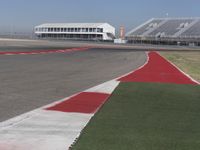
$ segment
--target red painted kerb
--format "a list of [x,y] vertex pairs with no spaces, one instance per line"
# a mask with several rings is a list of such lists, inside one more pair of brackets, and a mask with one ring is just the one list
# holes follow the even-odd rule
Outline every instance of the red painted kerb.
[[45,109],[48,110],[55,111],[68,112],[85,113],[95,113],[105,102],[108,98],[109,98],[110,94],[97,93],[89,92],[83,92],[75,96],[60,103],[48,108]]
[[165,83],[184,84],[190,84],[197,85],[197,83],[193,81],[174,66],[166,60],[156,52],[148,52],[149,60],[147,64],[143,67],[138,70],[135,71],[126,76],[119,79],[119,81],[124,82],[142,82]]

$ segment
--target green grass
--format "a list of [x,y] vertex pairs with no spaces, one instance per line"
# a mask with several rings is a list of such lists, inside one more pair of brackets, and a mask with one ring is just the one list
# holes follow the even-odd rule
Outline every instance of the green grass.
[[199,150],[200,148],[200,86],[186,85],[163,84],[147,83],[121,83],[119,87],[115,91],[110,99],[96,115],[85,129],[77,142],[72,149],[75,150]]
[[200,81],[200,52],[162,52],[161,54],[165,57],[170,61],[172,62],[185,72],[192,76],[195,79],[199,81]]

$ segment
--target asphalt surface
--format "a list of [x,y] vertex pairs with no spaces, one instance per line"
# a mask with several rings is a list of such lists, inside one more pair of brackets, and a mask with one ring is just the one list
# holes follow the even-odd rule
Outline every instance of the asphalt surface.
[[158,51],[193,51],[198,52],[200,51],[200,47],[198,45],[197,47],[191,46],[185,46],[165,45],[161,45],[141,44],[115,44],[111,42],[105,42],[91,41],[93,42],[87,41],[67,41],[57,40],[53,41],[43,40],[36,40],[16,39],[4,39],[0,38],[0,52],[3,51],[20,51],[39,50],[43,50],[48,49],[46,50],[53,49],[63,49],[71,47],[88,47],[86,46],[92,47],[96,47],[110,49],[126,49],[138,51],[147,51],[145,50],[151,51],[149,50]]
[[40,50],[51,50],[71,48],[76,47],[81,47],[86,46],[88,45],[79,44],[68,42],[51,41],[47,41],[27,40],[9,40],[4,40],[0,39],[0,52],[9,52],[16,51],[14,52],[23,51]]
[[[92,49],[80,52],[47,54],[29,55],[20,55],[6,56],[0,55],[0,122],[45,105],[61,99],[104,82],[120,76],[133,70],[144,64],[146,60],[146,55],[144,51],[141,52],[132,50],[114,49],[102,49]],[[23,46],[12,45],[12,51],[16,49],[20,50]],[[41,49],[37,46],[27,45],[24,50],[28,47],[32,49]],[[6,45],[0,44],[0,51],[6,51]],[[63,47],[67,47],[67,45],[63,45]],[[7,44],[8,48],[9,44]]]

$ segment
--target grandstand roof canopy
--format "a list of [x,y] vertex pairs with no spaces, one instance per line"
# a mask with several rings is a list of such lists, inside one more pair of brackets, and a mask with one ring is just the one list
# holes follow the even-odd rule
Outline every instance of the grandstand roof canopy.
[[54,28],[58,27],[73,28],[96,28],[102,25],[106,24],[108,23],[47,23],[37,26],[36,27],[36,28],[41,27],[39,28],[43,27],[52,28],[56,27]]
[[143,24],[129,32],[126,36],[129,37],[144,37],[165,38],[165,37],[170,38],[200,38],[200,18],[152,18]]

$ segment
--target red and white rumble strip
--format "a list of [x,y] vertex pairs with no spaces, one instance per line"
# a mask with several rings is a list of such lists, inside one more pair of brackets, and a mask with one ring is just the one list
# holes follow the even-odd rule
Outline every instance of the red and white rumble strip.
[[150,52],[148,55],[148,59],[145,65],[134,71],[122,77],[115,79],[92,88],[85,91],[43,107],[19,116],[4,122],[0,123],[0,150],[68,150],[75,141],[79,136],[81,132],[101,106],[103,105],[120,82],[158,82],[163,83],[186,84],[191,84],[195,85],[200,84],[182,72],[176,67],[167,61],[162,57],[158,54],[154,52]]
[[118,85],[119,81],[112,80],[110,81],[85,91],[49,105],[35,110],[14,118],[4,122],[0,123],[0,150],[62,150],[67,150],[79,136],[81,132],[95,113],[100,107],[108,98],[113,91]]
[[43,54],[58,53],[67,53],[77,51],[82,51],[87,50],[90,48],[88,47],[80,47],[78,48],[71,48],[60,50],[41,50],[25,51],[13,51],[9,52],[8,50],[8,52],[4,52],[0,51],[0,55],[28,55]]

